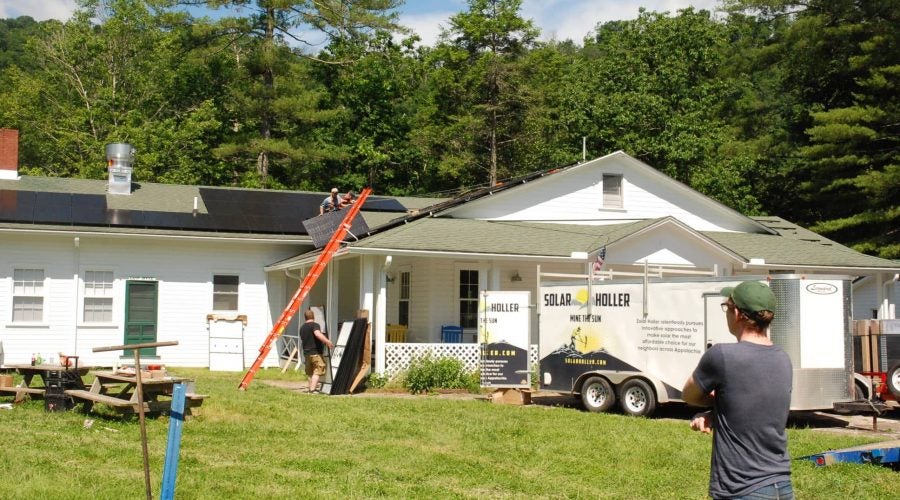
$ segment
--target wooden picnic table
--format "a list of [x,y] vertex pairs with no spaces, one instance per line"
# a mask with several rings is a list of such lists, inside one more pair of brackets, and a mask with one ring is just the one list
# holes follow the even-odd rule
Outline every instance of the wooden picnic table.
[[[68,390],[64,392],[74,398],[76,403],[83,403],[83,412],[89,413],[95,403],[103,404],[112,408],[121,413],[126,414],[137,412],[138,402],[138,394],[136,390],[137,378],[134,374],[111,371],[93,371],[94,379],[89,389],[76,389]],[[180,377],[166,376],[162,378],[154,378],[144,375],[141,379],[142,392],[145,412],[158,413],[167,412],[171,406],[171,399],[175,384],[191,380]],[[189,408],[200,406],[206,395],[188,394],[186,408],[186,414]]]
[[[50,372],[66,372],[67,376],[65,386],[73,389],[84,389],[83,377],[93,368],[89,366],[67,366],[43,363],[35,365],[25,364],[19,364],[7,365],[8,368],[12,368],[22,375],[23,380],[19,387],[0,387],[0,393],[14,394],[16,402],[22,401],[26,395],[38,399],[43,399],[47,386]],[[35,378],[39,379],[40,385],[36,384]]]

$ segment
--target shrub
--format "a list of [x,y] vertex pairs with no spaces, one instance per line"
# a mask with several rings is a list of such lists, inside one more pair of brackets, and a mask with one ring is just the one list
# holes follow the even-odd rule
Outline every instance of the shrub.
[[374,372],[369,375],[366,385],[369,387],[376,389],[381,389],[385,387],[390,379],[385,375]]
[[476,372],[467,372],[462,361],[454,358],[435,358],[429,353],[424,356],[411,361],[403,382],[404,386],[413,394],[428,392],[437,389],[466,389],[472,392],[478,392],[480,388],[480,382]]

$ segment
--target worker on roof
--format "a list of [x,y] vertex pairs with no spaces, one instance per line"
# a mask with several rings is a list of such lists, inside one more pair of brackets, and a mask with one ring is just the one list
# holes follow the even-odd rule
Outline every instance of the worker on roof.
[[336,210],[340,208],[341,199],[339,196],[338,189],[335,187],[331,189],[330,194],[323,201],[320,205],[320,216],[326,212],[330,212]]

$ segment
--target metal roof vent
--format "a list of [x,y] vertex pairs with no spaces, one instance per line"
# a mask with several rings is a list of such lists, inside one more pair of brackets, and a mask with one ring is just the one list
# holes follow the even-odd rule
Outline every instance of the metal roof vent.
[[106,157],[108,161],[109,180],[108,191],[111,194],[123,194],[127,195],[131,193],[132,166],[134,162],[135,150],[130,144],[124,143],[114,143],[106,145]]

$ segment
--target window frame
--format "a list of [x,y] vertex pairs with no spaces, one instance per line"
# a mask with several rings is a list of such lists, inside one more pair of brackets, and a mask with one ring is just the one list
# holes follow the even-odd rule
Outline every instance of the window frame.
[[[14,265],[11,275],[10,302],[10,323],[12,326],[27,325],[41,325],[46,324],[46,319],[48,316],[46,296],[49,288],[46,268],[36,265]],[[19,298],[32,299],[38,299],[40,303],[40,319],[35,319],[32,317],[28,319],[16,319],[17,309],[17,303]],[[23,276],[17,279],[17,272],[41,272],[39,281],[30,276]],[[36,308],[33,303],[30,309],[32,316]],[[22,287],[22,291],[17,291],[20,286]],[[16,285],[20,282],[22,285]],[[30,286],[30,290],[26,289]]]
[[[475,331],[478,326],[478,306],[480,297],[481,283],[483,276],[481,266],[475,265],[458,264],[455,268],[455,301],[457,305],[456,316],[456,323],[466,331]],[[463,297],[463,286],[471,287],[475,285],[474,297]],[[469,273],[468,277],[471,278],[471,273],[475,273],[475,281],[473,282],[469,278],[464,284],[463,279],[463,273]],[[470,323],[464,321],[464,315],[474,314]],[[466,310],[471,308],[471,312]]]
[[[601,180],[602,202],[603,209],[624,209],[624,175],[615,173],[604,173]],[[615,188],[617,188],[615,193],[609,191],[610,185],[613,179],[617,180]]]
[[[240,303],[240,294],[241,278],[239,273],[229,272],[215,272],[212,278],[212,308],[214,311],[231,312],[235,312],[239,311]],[[221,299],[227,297],[233,297],[234,303],[234,308],[221,308],[217,307]],[[218,278],[234,278],[237,283],[216,283]],[[215,289],[221,285],[235,286],[234,291],[229,290],[225,291]]]
[[409,325],[411,305],[411,271],[408,269],[400,269],[398,273],[399,284],[398,289],[398,319],[397,323],[408,327]]
[[[116,311],[115,307],[116,301],[116,279],[115,272],[111,269],[105,268],[93,267],[89,269],[82,269],[80,277],[81,300],[80,307],[80,323],[90,325],[111,325],[115,323],[116,319]],[[90,319],[87,310],[89,299],[108,301],[109,319],[99,321],[92,317]],[[101,295],[89,293],[90,288],[87,283],[97,283],[97,281],[89,281],[88,276],[92,273],[109,274],[110,282],[102,281],[107,294]]]

